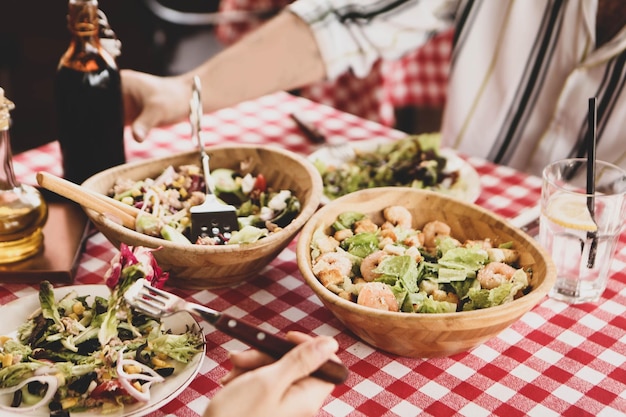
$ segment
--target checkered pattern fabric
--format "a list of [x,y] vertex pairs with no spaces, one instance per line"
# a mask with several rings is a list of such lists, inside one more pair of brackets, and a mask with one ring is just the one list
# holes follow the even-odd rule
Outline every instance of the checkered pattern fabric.
[[[377,63],[366,78],[358,78],[348,72],[336,80],[320,82],[299,90],[298,94],[304,97],[388,126],[395,126],[395,109],[407,106],[441,108],[445,101],[453,32],[448,31],[434,37],[421,48],[396,61],[386,61]],[[262,11],[283,7],[289,4],[291,0],[221,0],[220,5],[220,12],[231,12]],[[216,26],[216,33],[221,42],[227,45],[234,43],[247,33],[262,24],[261,20],[252,19],[246,22],[224,23]]]
[[[626,236],[625,232],[621,237],[608,286],[599,303],[572,306],[547,298],[496,337],[470,351],[449,357],[424,360],[394,356],[378,350],[360,341],[326,310],[300,276],[296,262],[295,240],[256,278],[236,287],[207,291],[172,290],[188,299],[248,320],[272,332],[281,333],[291,330],[334,336],[340,344],[339,357],[352,371],[346,383],[337,387],[319,412],[319,416],[507,416],[616,416],[626,414]],[[319,104],[283,93],[279,93],[204,116],[201,124],[208,144],[221,142],[271,144],[305,154],[314,150],[297,129],[287,113],[298,110],[316,121],[319,128],[330,136],[337,135],[353,140],[403,137],[402,133]],[[227,356],[229,350],[247,348],[242,343],[222,334],[203,321],[207,344],[206,357],[199,374],[184,392],[150,416],[200,416],[213,395],[220,389],[217,382],[230,368]],[[540,195],[540,180],[502,166],[463,156],[479,173],[482,191],[476,204],[509,218],[536,204]],[[153,132],[145,143],[127,142],[128,161],[132,161],[194,149],[188,124],[183,123]],[[97,232],[87,242],[77,273],[76,284],[99,284],[116,249]],[[58,144],[54,143],[15,156],[15,170],[21,180],[29,181],[39,169],[60,173]],[[0,304],[37,292],[34,286],[2,283],[0,290]]]

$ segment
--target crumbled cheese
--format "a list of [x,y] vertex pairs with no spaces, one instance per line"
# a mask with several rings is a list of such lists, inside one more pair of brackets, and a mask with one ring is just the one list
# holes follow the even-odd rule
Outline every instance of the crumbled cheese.
[[291,191],[287,190],[282,190],[274,196],[268,203],[269,208],[275,211],[280,211],[284,210],[287,206],[287,201],[291,196]]
[[241,189],[244,194],[249,194],[252,190],[256,182],[256,178],[255,178],[249,173],[242,178],[241,183]]

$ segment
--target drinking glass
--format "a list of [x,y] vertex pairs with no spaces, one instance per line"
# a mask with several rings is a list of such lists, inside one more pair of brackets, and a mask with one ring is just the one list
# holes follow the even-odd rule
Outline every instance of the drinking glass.
[[606,287],[612,259],[615,253],[620,234],[624,227],[626,212],[626,171],[612,164],[602,161],[597,161],[595,171],[595,193],[587,194],[587,160],[582,158],[555,161],[544,169],[541,202],[541,212],[539,240],[552,257],[557,269],[556,283],[550,293],[553,298],[573,304],[598,301]]

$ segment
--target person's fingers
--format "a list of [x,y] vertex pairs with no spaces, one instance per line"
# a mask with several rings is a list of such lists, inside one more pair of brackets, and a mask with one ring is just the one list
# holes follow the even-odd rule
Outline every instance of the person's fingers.
[[253,349],[240,352],[230,352],[229,358],[231,362],[234,367],[238,367],[244,369],[254,369],[271,363],[275,361],[271,356],[265,354]]
[[326,361],[331,358],[338,348],[338,344],[332,337],[320,336],[302,343],[295,347],[282,358],[271,366],[278,376],[277,383],[283,384],[285,388],[296,381],[308,376],[322,365]]
[[310,340],[314,338],[313,337],[304,333],[297,331],[290,331],[286,333],[286,338],[292,342],[299,344]]
[[231,371],[220,380],[221,385],[225,385],[244,373],[251,370],[273,363],[275,360],[269,356],[254,349],[240,352],[229,352],[229,359],[233,367]]
[[146,112],[142,112],[134,121],[131,126],[131,131],[134,139],[138,142],[143,142],[146,138],[150,130],[157,125],[157,121],[154,113]]
[[[239,376],[249,371],[275,362],[275,359],[254,349],[243,351],[229,353],[229,359],[233,367],[230,372],[223,377],[219,382],[224,386]],[[299,344],[312,340],[313,337],[297,331],[292,331],[287,333],[286,338],[287,339],[294,343]],[[339,359],[334,355],[330,355],[334,359]]]

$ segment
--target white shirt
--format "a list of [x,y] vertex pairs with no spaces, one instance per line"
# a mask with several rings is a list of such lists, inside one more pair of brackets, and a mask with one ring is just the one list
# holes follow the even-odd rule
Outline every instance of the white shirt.
[[393,60],[420,46],[434,34],[455,24],[455,37],[446,103],[441,130],[443,144],[469,155],[481,157],[537,175],[548,162],[567,157],[584,156],[589,97],[598,97],[597,157],[626,168],[626,98],[624,91],[626,76],[626,30],[622,29],[613,40],[595,50],[595,29],[598,0],[474,0],[299,0],[290,6],[291,10],[307,22],[313,30],[326,66],[328,78],[333,79],[347,71],[363,77],[378,59]]

